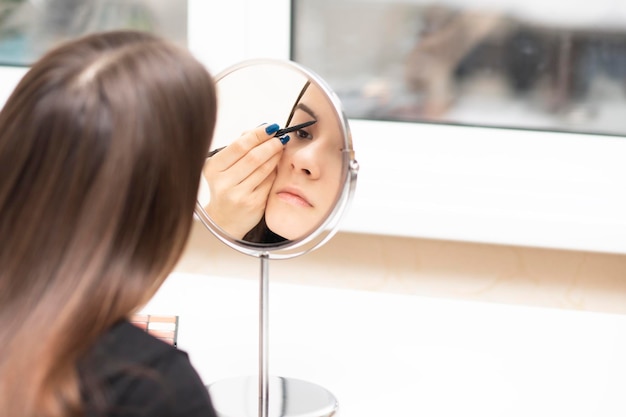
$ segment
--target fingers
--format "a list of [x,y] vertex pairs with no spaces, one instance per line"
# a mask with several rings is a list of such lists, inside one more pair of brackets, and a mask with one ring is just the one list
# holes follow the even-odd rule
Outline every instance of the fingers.
[[267,202],[269,195],[270,191],[272,187],[277,174],[275,170],[273,170],[257,187],[254,192],[263,197],[263,210],[265,210],[265,206]]
[[289,140],[288,136],[278,138],[273,136],[278,129],[278,124],[260,126],[245,133],[234,142],[208,159],[203,171],[208,183],[211,197],[207,209],[209,216],[223,229],[234,236],[242,236],[258,222],[263,214],[269,193],[277,174],[276,169],[280,161],[284,144]]
[[282,154],[283,146],[282,142],[277,137],[258,146],[250,151],[234,164],[229,170],[231,177],[239,179],[238,184],[249,179],[261,181],[266,176],[275,168]]
[[[269,182],[271,186],[276,175],[276,168],[283,153],[281,152],[275,154],[244,178],[239,184],[242,188],[256,191],[260,187],[271,178]],[[269,193],[269,188],[267,190]]]
[[[269,125],[265,124],[249,131],[244,132],[241,137],[236,140],[216,155],[213,157],[216,170],[220,171],[227,170],[250,152],[274,137],[273,135],[280,129],[279,125],[274,123]],[[276,143],[271,149],[277,151]],[[273,153],[269,152],[268,157]],[[260,161],[265,162],[267,159]]]
[[210,201],[208,205],[205,209],[209,215],[217,225],[229,234],[237,238],[241,238],[259,222],[263,215],[269,193],[276,175],[276,171],[274,168],[268,175],[257,184],[248,184],[231,188],[228,192],[215,195]]

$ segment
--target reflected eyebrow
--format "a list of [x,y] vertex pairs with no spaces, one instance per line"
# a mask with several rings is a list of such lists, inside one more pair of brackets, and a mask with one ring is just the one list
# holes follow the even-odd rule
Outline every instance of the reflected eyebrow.
[[296,108],[297,109],[299,109],[309,114],[312,118],[316,120],[318,119],[315,113],[311,108],[306,105],[302,103],[299,103]]

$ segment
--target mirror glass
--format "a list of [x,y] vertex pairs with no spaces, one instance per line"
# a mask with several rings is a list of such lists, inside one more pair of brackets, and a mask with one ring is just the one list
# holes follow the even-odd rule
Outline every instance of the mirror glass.
[[[271,60],[249,60],[231,67],[216,76],[218,95],[218,118],[211,151],[207,157],[200,188],[196,213],[203,223],[223,241],[238,250],[253,255],[262,253],[280,256],[293,256],[317,247],[334,233],[338,219],[351,197],[355,185],[357,168],[349,128],[338,98],[321,78],[306,68],[291,61]],[[281,139],[288,135],[290,139],[281,145]],[[273,132],[272,125],[278,125],[279,131]],[[278,149],[270,155],[268,149]]]

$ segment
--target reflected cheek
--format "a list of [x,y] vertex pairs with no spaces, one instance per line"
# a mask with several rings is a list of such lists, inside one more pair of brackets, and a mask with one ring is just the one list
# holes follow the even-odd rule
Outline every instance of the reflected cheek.
[[322,216],[328,212],[334,203],[339,191],[339,183],[335,181],[331,181],[333,182],[326,183],[323,188],[317,194],[316,200],[318,203],[316,209],[320,216]]
[[341,166],[337,167],[329,167],[323,184],[318,189],[317,201],[321,204],[319,205],[327,209],[334,203],[336,198],[340,191],[342,183],[341,178]]
[[288,239],[296,239],[304,237],[306,234],[311,232],[321,219],[311,207],[306,208],[294,206],[279,200],[274,196],[268,202],[268,204],[265,215],[266,223],[269,229],[281,236]]

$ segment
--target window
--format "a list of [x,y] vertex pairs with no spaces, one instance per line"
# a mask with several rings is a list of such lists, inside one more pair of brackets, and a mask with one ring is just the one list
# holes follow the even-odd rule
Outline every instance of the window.
[[28,66],[47,50],[62,41],[92,32],[123,28],[130,28],[154,32],[181,44],[186,44],[187,28],[187,0],[181,0],[53,0],[0,0],[0,65]]
[[428,2],[419,0],[293,0],[292,58],[314,70],[330,82],[344,103],[348,117],[359,119],[437,123],[617,135],[626,135],[626,7],[621,0],[604,0],[575,4],[564,0],[546,1],[511,0],[497,2],[486,0],[436,0]]

